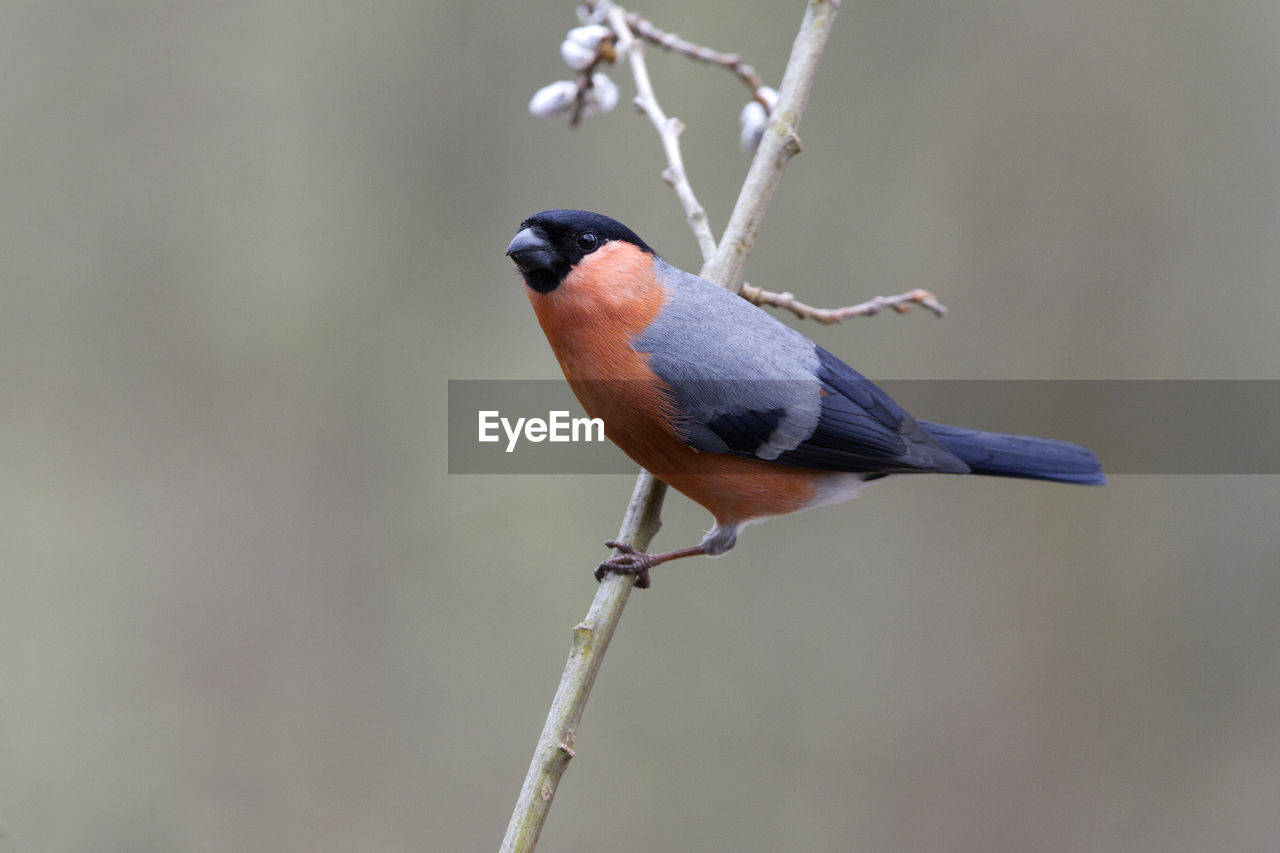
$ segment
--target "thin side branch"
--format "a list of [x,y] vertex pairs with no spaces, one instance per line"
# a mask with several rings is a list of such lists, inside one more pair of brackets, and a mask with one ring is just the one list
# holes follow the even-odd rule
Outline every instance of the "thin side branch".
[[607,14],[608,23],[618,37],[617,52],[627,57],[637,89],[636,105],[648,117],[660,136],[668,164],[662,176],[673,188],[685,211],[687,220],[694,233],[705,262],[715,253],[717,244],[708,221],[706,212],[694,193],[685,169],[679,141],[684,125],[677,119],[666,115],[657,101],[647,69],[642,43],[634,37],[625,10],[609,3]]
[[788,310],[801,319],[811,319],[824,324],[834,324],[850,317],[861,316],[874,316],[884,309],[889,308],[899,313],[907,313],[912,304],[917,304],[932,312],[936,316],[944,316],[949,310],[938,301],[937,297],[927,290],[917,289],[893,296],[879,296],[859,304],[835,308],[816,308],[800,301],[790,292],[774,292],[755,287],[744,282],[739,292],[741,296],[757,306],[769,306]]
[[745,62],[739,54],[724,54],[707,47],[690,42],[673,33],[665,32],[638,14],[632,12],[626,14],[626,22],[635,35],[663,49],[681,54],[700,62],[724,68],[737,76],[754,93],[764,85],[754,68]]

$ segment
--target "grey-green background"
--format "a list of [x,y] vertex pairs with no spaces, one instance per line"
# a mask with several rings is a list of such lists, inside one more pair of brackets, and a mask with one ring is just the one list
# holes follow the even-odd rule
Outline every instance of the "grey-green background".
[[[556,377],[558,371],[502,250],[523,216],[546,206],[590,207],[623,219],[678,265],[697,267],[696,249],[661,171],[661,150],[645,122],[624,107],[575,131],[525,114],[531,92],[565,73],[556,52],[573,4],[205,2],[10,3],[0,35],[0,851],[379,851],[496,849],[577,622],[596,588],[588,573],[617,527],[631,477],[448,477],[444,437],[447,379]],[[896,481],[850,504],[753,527],[729,557],[663,567],[651,592],[634,595],[605,665],[543,839],[543,850],[1189,851],[1274,849],[1280,842],[1280,477],[1130,477],[1098,490],[958,477]],[[1274,2],[846,2],[801,131],[806,152],[790,166],[749,266],[749,279],[829,306],[923,285],[953,307],[947,319],[894,315],[804,330],[873,378],[1275,378],[1279,376],[1280,8]],[[723,226],[747,164],[735,143],[744,91],[728,74],[650,51],[656,86],[667,110],[685,120],[688,169],[717,229]],[[662,26],[744,56],[776,84],[802,10],[799,3],[651,0],[641,8]],[[689,545],[709,522],[703,510],[673,496],[657,546]]]

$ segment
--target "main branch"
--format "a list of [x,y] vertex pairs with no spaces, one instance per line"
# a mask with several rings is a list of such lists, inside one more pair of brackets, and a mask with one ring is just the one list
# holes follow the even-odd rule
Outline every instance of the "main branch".
[[703,267],[701,276],[737,292],[742,284],[746,261],[786,164],[800,149],[798,126],[809,99],[819,63],[839,6],[839,0],[809,0],[789,61],[780,85],[778,100],[756,152],[722,239],[712,260]]
[[[562,775],[574,753],[575,736],[591,689],[635,581],[635,575],[610,573],[602,580],[586,617],[574,627],[571,650],[501,848],[504,853],[535,850]],[[666,486],[644,470],[640,472],[617,537],[645,548],[660,526],[660,510]]]
[[[678,129],[658,109],[638,42],[632,38],[623,11],[609,3],[608,17],[619,38],[619,49],[626,48],[643,108],[662,136],[670,175],[707,259],[702,270],[703,277],[737,289],[746,259],[787,160],[799,150],[796,128],[805,109],[816,71],[839,5],[839,0],[809,0],[782,82],[778,102],[749,171],[723,239],[717,247],[702,214],[703,235],[681,190],[681,179],[687,187],[678,145]],[[601,582],[586,619],[574,629],[571,650],[501,848],[502,852],[535,850],[558,784],[573,754],[577,728],[604,655],[634,585],[635,575],[609,574]],[[666,486],[641,470],[617,538],[643,551],[660,525],[660,509]]]

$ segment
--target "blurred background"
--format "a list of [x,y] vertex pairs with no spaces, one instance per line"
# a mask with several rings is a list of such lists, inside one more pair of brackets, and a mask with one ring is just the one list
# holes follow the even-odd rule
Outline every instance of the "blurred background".
[[[649,125],[625,107],[575,129],[526,114],[534,90],[567,74],[556,48],[575,18],[573,4],[188,2],[16,3],[0,29],[0,559],[0,851],[399,851],[497,849],[607,539],[616,532],[632,476],[448,476],[445,437],[447,379],[555,378],[559,373],[503,250],[522,218],[543,207],[583,206],[619,217],[680,267],[699,263]],[[731,556],[662,568],[651,591],[633,596],[602,672],[541,844],[543,850],[886,850],[1009,851],[1275,849],[1280,843],[1280,476],[1117,476],[1103,490],[942,476],[892,482],[851,503],[751,528]],[[926,286],[953,309],[943,321],[918,312],[802,329],[870,376],[885,379],[1278,379],[1280,5],[1242,2],[846,2],[840,12],[801,133],[806,151],[790,165],[747,270],[749,281],[830,306]],[[651,73],[665,109],[684,120],[687,169],[718,233],[748,165],[736,143],[745,90],[731,75],[650,49]],[[802,13],[802,3],[650,0],[638,8],[660,26],[745,58],[776,86]],[[690,545],[710,523],[705,511],[673,494],[656,547]],[[617,68],[625,104],[635,89]]]

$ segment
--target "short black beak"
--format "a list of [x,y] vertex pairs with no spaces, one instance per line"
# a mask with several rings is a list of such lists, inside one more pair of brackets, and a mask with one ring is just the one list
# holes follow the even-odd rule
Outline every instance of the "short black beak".
[[536,226],[530,226],[524,228],[517,233],[506,250],[506,255],[510,257],[521,272],[530,272],[540,270],[551,270],[556,260],[555,251],[542,229]]

